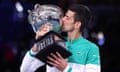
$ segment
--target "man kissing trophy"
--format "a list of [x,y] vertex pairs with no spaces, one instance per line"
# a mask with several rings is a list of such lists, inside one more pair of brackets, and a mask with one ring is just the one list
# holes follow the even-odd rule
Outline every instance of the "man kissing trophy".
[[[57,7],[59,6],[53,5],[49,5],[51,4],[45,5],[35,4],[37,5],[35,5],[33,10],[28,10],[29,14],[28,16],[28,20],[32,27],[35,33],[37,33],[43,25],[47,25],[50,31],[43,36],[39,38],[36,40],[37,46],[39,50],[39,51],[36,55],[35,57],[46,63],[47,63],[47,56],[51,54],[49,53],[52,53],[59,52],[63,58],[66,58],[72,54],[68,51],[67,50],[65,45],[65,41],[66,41],[64,37],[60,35],[60,28],[59,19],[63,16],[63,12],[62,12],[61,8]],[[48,65],[52,66],[49,64],[48,64]]]

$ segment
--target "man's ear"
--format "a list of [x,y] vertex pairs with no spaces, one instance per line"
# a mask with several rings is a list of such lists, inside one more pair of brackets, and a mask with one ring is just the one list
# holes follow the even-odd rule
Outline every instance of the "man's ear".
[[81,22],[79,21],[78,20],[75,24],[75,29],[80,29],[81,25]]

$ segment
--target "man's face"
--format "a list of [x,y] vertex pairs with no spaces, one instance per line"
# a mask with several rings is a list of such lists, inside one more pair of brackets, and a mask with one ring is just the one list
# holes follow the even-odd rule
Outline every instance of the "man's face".
[[74,22],[75,24],[74,19],[74,15],[75,13],[69,10],[68,10],[65,15],[61,20],[61,30],[64,32],[70,32],[74,30],[74,27],[75,26]]

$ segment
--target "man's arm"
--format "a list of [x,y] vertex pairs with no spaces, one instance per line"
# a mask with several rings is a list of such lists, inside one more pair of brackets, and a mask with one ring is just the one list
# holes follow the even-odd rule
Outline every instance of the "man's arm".
[[[33,49],[32,47],[32,49],[28,51],[23,59],[22,63],[20,67],[20,72],[34,72],[38,67],[39,69],[39,67],[44,65],[44,63],[34,57],[36,54],[37,53],[32,51]],[[34,46],[35,46],[35,45],[34,44]]]
[[[28,51],[23,59],[20,69],[20,72],[33,72],[39,67],[44,65],[44,63],[39,60],[38,59],[34,57],[39,51],[39,47],[38,49],[37,44],[33,44],[35,45],[32,47],[30,51]],[[49,29],[47,25],[44,25],[40,27],[38,32],[36,34],[35,38],[36,40],[41,37],[44,36],[48,31],[49,33]]]
[[100,72],[101,71],[100,66],[100,54],[98,46],[94,45],[90,48],[90,49],[88,53],[87,62],[85,72]]

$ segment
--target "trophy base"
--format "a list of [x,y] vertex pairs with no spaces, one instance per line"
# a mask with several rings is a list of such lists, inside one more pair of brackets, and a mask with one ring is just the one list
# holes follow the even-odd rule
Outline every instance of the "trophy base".
[[56,54],[56,52],[60,53],[60,55],[64,58],[66,58],[70,56],[71,54],[72,56],[71,52],[67,51],[66,49],[61,46],[56,44],[51,44],[53,45],[49,45],[47,48],[43,49],[40,51],[39,52],[35,57],[42,61],[50,66],[53,66],[50,64],[46,62],[48,61],[47,56],[53,57],[49,54],[51,53]]
[[61,36],[55,32],[53,31],[51,31],[49,32],[37,41],[37,43],[39,43],[40,50],[36,56],[35,57],[47,64],[51,66],[53,65],[50,64],[46,62],[48,61],[47,56],[53,57],[49,55],[52,53],[56,54],[56,52],[60,53],[60,55],[64,58],[68,58],[71,54],[72,56],[72,53],[68,51],[65,45],[64,46],[65,42],[65,39],[61,37],[63,36]]

